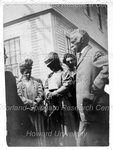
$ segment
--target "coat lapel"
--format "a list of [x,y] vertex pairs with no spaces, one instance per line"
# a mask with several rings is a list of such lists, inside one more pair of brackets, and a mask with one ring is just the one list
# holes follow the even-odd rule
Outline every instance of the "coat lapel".
[[91,48],[92,48],[89,44],[85,49],[83,53],[78,61],[77,66],[78,67],[83,60],[87,53]]

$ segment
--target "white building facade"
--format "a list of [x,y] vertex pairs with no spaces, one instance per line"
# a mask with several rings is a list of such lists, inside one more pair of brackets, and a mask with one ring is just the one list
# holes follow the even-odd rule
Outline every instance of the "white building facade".
[[49,52],[53,51],[57,52],[62,60],[64,54],[67,52],[71,53],[70,46],[70,34],[74,29],[79,28],[83,28],[89,33],[90,37],[90,45],[99,49],[108,50],[107,31],[107,5],[5,5],[4,8],[4,44],[8,58],[6,64],[7,68],[10,68],[14,75],[18,77],[20,76],[19,67],[19,63],[25,59],[25,58],[29,58],[33,59],[34,64],[33,62],[32,76],[39,78],[44,82],[47,76],[50,71],[44,63],[44,59]]

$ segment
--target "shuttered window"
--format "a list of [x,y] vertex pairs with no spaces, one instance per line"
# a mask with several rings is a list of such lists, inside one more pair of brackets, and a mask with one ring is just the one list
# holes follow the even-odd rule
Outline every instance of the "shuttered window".
[[65,31],[64,30],[65,39],[66,51],[66,53],[71,53],[71,48],[70,37],[70,33]]
[[84,5],[84,12],[90,19],[91,15],[90,10],[90,6],[91,5],[88,4]]
[[101,6],[99,5],[97,5],[97,10],[98,22],[99,29],[102,30],[102,19],[101,10]]
[[75,55],[74,51],[71,50],[71,46],[70,37],[66,35],[66,47],[67,53],[71,53],[71,54]]
[[70,37],[68,36],[66,36],[66,44],[67,52],[70,53],[71,52],[70,45],[71,47],[70,41]]

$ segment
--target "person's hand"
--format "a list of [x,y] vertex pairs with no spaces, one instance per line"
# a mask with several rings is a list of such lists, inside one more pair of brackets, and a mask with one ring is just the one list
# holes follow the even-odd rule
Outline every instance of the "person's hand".
[[57,91],[53,91],[52,93],[52,97],[57,97],[58,95]]
[[52,92],[52,97],[56,97],[63,96],[63,94],[58,94],[57,90],[56,90]]
[[33,106],[36,106],[37,104],[38,103],[34,101],[33,104]]
[[40,103],[42,100],[42,98],[37,97],[35,100],[35,102]]
[[53,93],[49,92],[46,97],[48,99],[46,100],[51,100],[52,98],[52,94]]

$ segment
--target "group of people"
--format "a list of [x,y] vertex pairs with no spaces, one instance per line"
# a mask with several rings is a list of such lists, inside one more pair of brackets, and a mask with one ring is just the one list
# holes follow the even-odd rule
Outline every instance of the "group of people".
[[106,52],[99,49],[93,48],[88,44],[89,40],[89,35],[85,30],[81,29],[77,29],[72,32],[70,36],[71,44],[71,49],[73,54],[68,53],[64,54],[63,63],[61,63],[60,59],[57,53],[51,51],[46,57],[44,62],[47,66],[52,72],[48,76],[44,85],[42,81],[31,76],[31,73],[33,62],[31,59],[27,59],[20,64],[20,71],[22,76],[17,82],[17,93],[21,101],[26,108],[26,109],[31,125],[29,132],[29,135],[32,135],[32,133],[36,133],[37,137],[37,141],[39,146],[101,146],[109,144],[109,110],[101,111],[97,111],[97,105],[99,104],[102,106],[109,106],[109,96],[104,90],[105,85],[108,84],[108,56]]

